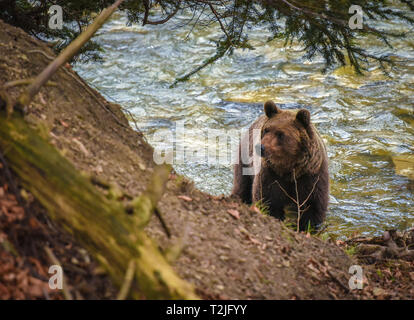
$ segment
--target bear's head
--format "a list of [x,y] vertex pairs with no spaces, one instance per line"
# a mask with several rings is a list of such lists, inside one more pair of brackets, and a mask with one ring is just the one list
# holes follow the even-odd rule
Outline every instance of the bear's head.
[[291,174],[295,169],[297,177],[305,164],[312,156],[315,137],[315,133],[310,120],[310,115],[309,111],[305,109],[295,110],[282,110],[272,101],[267,101],[264,105],[264,110],[266,117],[261,132],[261,155],[267,165],[280,175]]

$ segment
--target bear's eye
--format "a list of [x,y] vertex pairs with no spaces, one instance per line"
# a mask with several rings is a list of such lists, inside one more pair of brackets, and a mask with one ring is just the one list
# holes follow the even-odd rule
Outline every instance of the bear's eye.
[[276,132],[276,137],[279,139],[283,139],[284,135],[284,133],[282,132]]
[[269,128],[264,128],[263,131],[264,135],[265,134],[269,132]]

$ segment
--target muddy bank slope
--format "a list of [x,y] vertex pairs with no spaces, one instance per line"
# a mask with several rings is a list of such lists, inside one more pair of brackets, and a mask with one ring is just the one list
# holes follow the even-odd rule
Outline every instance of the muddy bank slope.
[[[338,247],[315,238],[293,232],[274,219],[253,211],[235,199],[212,196],[199,191],[185,178],[172,174],[167,184],[167,190],[159,204],[159,208],[172,235],[169,239],[155,215],[146,230],[153,239],[157,240],[162,251],[180,242],[186,245],[180,256],[172,265],[181,277],[193,284],[202,298],[259,299],[331,299],[356,298],[356,294],[348,289],[349,267],[355,263]],[[49,140],[81,171],[114,185],[127,194],[137,196],[143,191],[153,171],[152,149],[141,134],[131,128],[120,107],[107,101],[81,79],[67,66],[51,78],[55,85],[44,87],[31,105],[26,117],[27,121],[48,136]],[[0,83],[34,77],[53,59],[54,54],[46,45],[32,38],[23,32],[0,21]],[[16,87],[9,91],[15,98],[22,88]],[[235,210],[241,215],[238,219],[228,211]]]

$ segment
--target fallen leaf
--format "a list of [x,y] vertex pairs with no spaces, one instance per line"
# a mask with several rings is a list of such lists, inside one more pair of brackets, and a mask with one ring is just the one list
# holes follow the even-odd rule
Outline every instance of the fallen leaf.
[[309,269],[313,271],[317,274],[321,273],[320,272],[320,270],[319,270],[315,267],[314,267],[312,263],[310,263],[307,265],[308,269]]
[[384,289],[377,287],[376,286],[373,290],[373,292],[374,296],[379,297],[385,296],[386,295],[386,291]]
[[337,246],[340,246],[345,244],[345,242],[340,240],[337,240],[336,243]]
[[82,152],[83,152],[86,157],[89,157],[90,153],[89,152],[83,144],[83,143],[78,140],[75,138],[73,138],[72,141],[76,143],[79,147]]
[[62,120],[60,120],[60,124],[66,128],[70,127],[69,126],[67,123]]
[[184,195],[180,195],[179,197],[178,195],[178,198],[188,202],[191,202],[192,200],[193,199],[189,197]]
[[29,220],[29,224],[32,229],[37,229],[41,227],[40,223],[39,222],[36,218],[32,217]]
[[38,95],[40,102],[44,105],[46,105],[47,104],[42,94],[43,93],[39,93]]
[[256,213],[260,214],[261,213],[259,209],[260,208],[258,208],[254,205],[253,204],[250,208],[250,210]]
[[228,209],[227,212],[228,213],[232,216],[237,219],[240,219],[240,214],[238,210],[230,209]]
[[250,236],[249,235],[249,240],[253,243],[257,245],[262,245],[261,242],[254,238]]

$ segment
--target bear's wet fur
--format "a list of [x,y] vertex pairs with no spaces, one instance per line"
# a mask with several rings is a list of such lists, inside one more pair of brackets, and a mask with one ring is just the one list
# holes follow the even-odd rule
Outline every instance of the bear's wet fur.
[[[282,110],[272,101],[267,101],[264,106],[265,115],[260,116],[249,129],[249,133],[242,138],[239,148],[239,161],[234,167],[234,183],[232,194],[240,197],[244,202],[256,204],[260,201],[268,207],[270,215],[282,220],[285,218],[285,210],[289,207],[297,212],[297,206],[295,202],[298,196],[301,207],[300,230],[307,230],[308,226],[316,227],[324,221],[329,201],[329,183],[328,160],[325,145],[317,130],[311,122],[309,111],[305,109],[295,110]],[[251,157],[258,148],[262,154],[260,171],[254,175],[243,175],[243,169],[252,168],[252,163],[242,164],[241,148],[243,144]],[[259,129],[261,133],[261,140],[260,145],[253,146],[253,129]]]

